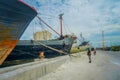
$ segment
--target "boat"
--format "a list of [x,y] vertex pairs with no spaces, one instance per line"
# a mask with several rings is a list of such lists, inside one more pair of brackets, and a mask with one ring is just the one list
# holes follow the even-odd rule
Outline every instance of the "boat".
[[[30,59],[32,59],[39,58],[39,54],[40,52],[44,52],[45,59],[46,58],[51,58],[62,55],[67,54],[69,54],[71,48],[74,41],[74,38],[71,38],[70,36],[68,37],[67,37],[61,40],[57,39],[47,40],[42,41],[26,40],[20,40],[12,52],[8,57],[6,60],[10,61],[13,60]],[[65,42],[65,47],[63,47],[63,43]]]
[[[74,35],[67,35],[63,36],[62,31],[61,32],[60,37],[56,39],[48,40],[41,40],[43,41],[37,40],[19,40],[18,44],[16,46],[12,52],[11,54],[6,60],[10,61],[11,60],[20,60],[25,59],[23,60],[28,59],[33,59],[41,57],[39,56],[40,52],[44,52],[45,59],[46,58],[51,58],[67,54],[69,54],[71,49],[72,45],[74,42],[76,38]],[[52,29],[48,24],[39,17],[38,17],[40,20],[41,21],[45,24]],[[60,25],[61,23],[60,27],[62,27],[62,22],[61,18],[62,20],[62,15],[60,15]]]
[[22,35],[29,24],[37,14],[37,11],[32,7],[25,3],[21,0],[0,0],[0,66],[10,54],[11,52],[14,48]]
[[82,43],[78,45],[80,46],[78,47],[83,46],[89,45],[89,41],[86,41],[84,37],[82,36],[82,32],[80,35],[80,39],[77,39]]

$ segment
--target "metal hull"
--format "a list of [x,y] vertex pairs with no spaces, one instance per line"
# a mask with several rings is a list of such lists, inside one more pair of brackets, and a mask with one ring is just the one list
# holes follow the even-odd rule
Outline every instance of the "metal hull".
[[[74,41],[74,39],[70,38],[66,38],[62,40],[56,40],[58,39],[54,40],[42,41],[36,41],[24,40],[20,40],[17,45],[14,49],[10,55],[6,60],[10,61],[11,60],[15,60],[26,59],[30,59],[39,58],[39,52],[42,52],[43,51],[46,58],[50,58],[58,56],[64,55],[64,54],[49,48],[44,46],[38,43],[41,43],[51,47],[58,50],[63,51],[64,51],[64,52],[69,54],[71,48]],[[62,46],[64,40],[65,44],[65,47]]]
[[25,4],[20,0],[0,0],[0,63],[1,65],[8,56],[14,48],[19,40],[19,39],[31,21],[37,14],[37,13],[34,9],[29,6]]

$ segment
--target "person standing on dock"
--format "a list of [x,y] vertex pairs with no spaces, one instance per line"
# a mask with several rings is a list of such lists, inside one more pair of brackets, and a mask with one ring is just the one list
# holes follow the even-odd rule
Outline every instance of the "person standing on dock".
[[65,50],[65,44],[64,40],[62,44],[63,50],[64,52]]
[[91,51],[93,51],[93,54],[96,55],[96,51],[95,48],[91,48]]
[[94,47],[94,49],[93,54],[96,55],[96,51]]
[[88,48],[87,53],[87,55],[89,59],[89,63],[91,63],[91,53],[90,48]]

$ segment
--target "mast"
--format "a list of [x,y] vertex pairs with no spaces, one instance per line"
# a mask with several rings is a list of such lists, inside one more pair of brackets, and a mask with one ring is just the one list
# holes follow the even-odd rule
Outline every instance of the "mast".
[[62,31],[62,17],[64,14],[63,13],[59,15],[60,23],[60,33],[61,37],[60,35],[61,38],[63,36]]
[[102,31],[102,45],[103,51],[105,49],[104,42],[104,31]]

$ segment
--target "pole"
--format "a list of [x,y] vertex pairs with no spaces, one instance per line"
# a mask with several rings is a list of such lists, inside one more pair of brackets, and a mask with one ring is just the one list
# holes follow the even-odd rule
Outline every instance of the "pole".
[[102,45],[103,51],[105,49],[104,42],[104,31],[102,31]]
[[62,31],[62,17],[64,14],[63,13],[59,15],[60,17],[60,30],[61,38],[63,36]]

